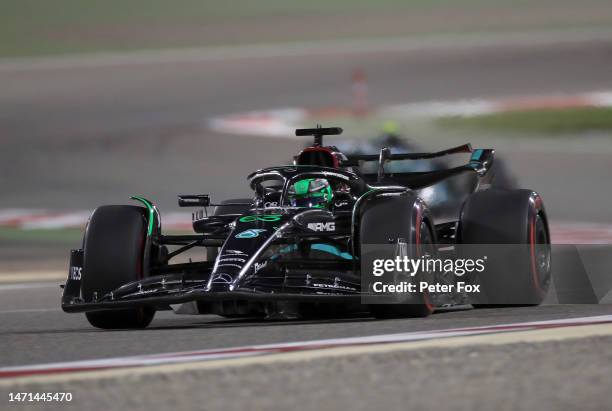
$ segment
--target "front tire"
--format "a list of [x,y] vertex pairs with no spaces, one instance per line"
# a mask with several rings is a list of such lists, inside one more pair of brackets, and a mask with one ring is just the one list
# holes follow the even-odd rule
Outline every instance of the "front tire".
[[[142,279],[144,275],[143,267],[144,249],[146,242],[146,228],[147,222],[144,209],[138,206],[118,205],[111,205],[97,208],[92,215],[88,224],[84,239],[83,277],[81,284],[81,292],[85,301],[92,301],[96,298],[100,298],[124,284]],[[104,329],[120,329],[143,328],[147,327],[154,317],[155,311],[152,307],[138,307],[128,309],[88,312],[86,318],[92,326]]]

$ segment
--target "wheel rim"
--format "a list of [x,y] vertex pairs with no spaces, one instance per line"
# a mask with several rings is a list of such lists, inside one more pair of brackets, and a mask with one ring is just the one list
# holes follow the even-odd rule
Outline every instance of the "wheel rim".
[[539,214],[536,218],[535,229],[535,248],[536,268],[539,274],[547,274],[550,270],[551,253],[549,240],[545,225]]

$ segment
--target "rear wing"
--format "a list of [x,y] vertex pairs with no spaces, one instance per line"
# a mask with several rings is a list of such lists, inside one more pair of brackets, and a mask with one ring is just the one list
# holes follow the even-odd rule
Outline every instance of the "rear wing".
[[379,154],[363,155],[350,155],[347,160],[342,161],[341,166],[358,166],[360,162],[369,161],[384,161],[382,162],[397,160],[416,160],[437,158],[452,154],[465,153],[471,153],[474,151],[469,143],[463,145],[440,151],[432,153],[409,153],[391,154],[388,148],[383,148]]
[[[467,171],[475,172],[480,176],[485,175],[492,165],[494,157],[494,149],[472,149],[471,144],[465,144],[460,146],[437,152],[431,153],[414,153],[392,154],[388,148],[383,148],[378,155],[358,155],[352,156],[340,164],[343,166],[360,166],[360,163],[366,161],[378,161],[378,170],[376,176],[376,181],[382,182],[387,174],[385,171],[385,164],[392,161],[403,160],[417,160],[438,158],[453,154],[464,153],[471,153],[470,159],[467,164],[457,167],[440,170],[423,172],[393,173],[395,179],[404,175],[414,181],[418,180],[422,180],[422,184],[430,184],[461,173]],[[367,178],[368,174],[363,176]]]

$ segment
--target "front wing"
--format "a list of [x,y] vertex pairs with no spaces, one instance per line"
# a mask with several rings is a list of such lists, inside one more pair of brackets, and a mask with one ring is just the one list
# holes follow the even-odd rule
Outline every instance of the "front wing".
[[166,308],[172,305],[195,301],[211,302],[218,301],[272,302],[279,301],[306,302],[359,303],[362,294],[352,272],[342,272],[338,270],[292,270],[281,277],[258,277],[244,287],[229,291],[221,291],[207,290],[208,277],[204,266],[198,266],[197,263],[182,265],[186,268],[180,272],[150,276],[145,279],[122,285],[116,289],[91,301],[85,301],[81,296],[82,250],[72,250],[68,279],[63,287],[62,308],[65,312],[86,312],[113,309],[120,309],[141,306],[154,306],[160,308]]

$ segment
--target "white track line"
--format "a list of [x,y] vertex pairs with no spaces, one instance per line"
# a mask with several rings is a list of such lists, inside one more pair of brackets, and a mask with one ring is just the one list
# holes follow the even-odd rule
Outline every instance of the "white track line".
[[[0,368],[0,387],[16,383],[62,381],[89,378],[100,378],[137,373],[175,372],[196,369],[243,365],[281,361],[297,361],[306,359],[362,353],[371,353],[424,347],[455,346],[479,343],[508,343],[522,341],[545,341],[554,339],[575,338],[593,335],[612,335],[612,315],[599,316],[462,328],[383,335],[261,345],[209,350],[182,352],[91,360]],[[454,337],[472,337],[468,339],[458,339]],[[505,337],[501,334],[514,334]]]
[[0,315],[3,314],[13,314],[30,313],[51,312],[62,312],[62,310],[56,307],[52,307],[50,308],[26,309],[1,310]]
[[95,53],[54,57],[16,58],[0,59],[0,71],[46,70],[102,67],[168,63],[221,61],[239,59],[285,57],[317,55],[338,55],[350,53],[379,52],[407,52],[424,50],[469,48],[491,46],[525,45],[530,46],[612,39],[612,31],[608,29],[566,29],[564,30],[529,31],[520,32],[428,35],[379,39],[333,40],[322,42],[303,42],[249,45],[239,46],[218,46],[145,51],[106,53]]
[[[412,118],[430,118],[452,116],[473,116],[517,110],[544,109],[548,108],[607,107],[612,106],[612,91],[608,90],[568,94],[538,95],[528,95],[520,97],[504,98],[490,98],[436,101],[425,101],[380,107],[375,112],[379,117],[407,119]],[[322,112],[305,108],[287,107],[227,114],[208,119],[207,125],[212,131],[235,135],[253,135],[289,139],[294,139],[293,130],[301,127],[310,122],[315,118],[320,119]],[[333,119],[341,113],[350,113],[350,110],[338,107],[328,113]]]
[[[29,230],[36,229],[84,228],[85,225],[93,210],[59,211],[53,211],[41,209],[0,209],[0,226]],[[164,226],[173,229],[178,230],[191,229],[192,225],[191,214],[186,212],[169,212],[164,214]]]
[[528,109],[544,108],[591,107],[608,107],[612,105],[612,93],[609,89],[600,91],[569,94],[537,95],[529,95],[521,97],[484,99],[467,99],[451,101],[429,101],[395,105],[382,108],[380,112],[386,116],[414,117],[474,116],[509,111]]
[[[39,288],[47,286],[51,284],[55,285],[59,282],[63,282],[67,279],[68,271],[66,267],[66,270],[40,271],[14,272],[0,273],[0,290],[26,288]],[[1,284],[11,283],[9,285],[1,285]],[[44,281],[48,281],[48,283],[43,283]],[[68,262],[66,259],[66,265]]]
[[58,283],[59,284],[67,279],[67,274],[64,274],[62,281],[50,282],[38,282],[26,283],[4,284],[0,285],[0,292],[5,291],[10,291],[31,289],[54,288],[59,289]]

